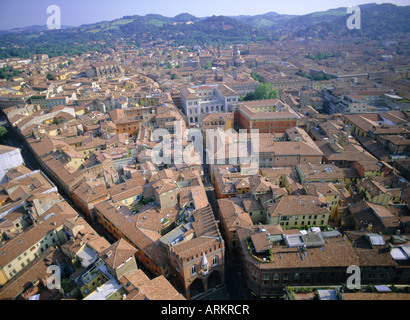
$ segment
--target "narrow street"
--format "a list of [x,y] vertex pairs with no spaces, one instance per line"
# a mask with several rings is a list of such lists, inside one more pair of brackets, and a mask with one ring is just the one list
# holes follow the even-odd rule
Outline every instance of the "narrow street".
[[[226,242],[224,238],[225,244],[225,285],[222,289],[216,290],[206,295],[202,300],[246,300],[250,299],[244,278],[240,270],[240,263],[239,258],[235,259],[230,255],[226,247]],[[223,236],[220,226],[219,219],[219,208],[214,188],[210,180],[209,165],[203,163],[204,175],[204,183],[207,196],[219,228],[222,235]]]

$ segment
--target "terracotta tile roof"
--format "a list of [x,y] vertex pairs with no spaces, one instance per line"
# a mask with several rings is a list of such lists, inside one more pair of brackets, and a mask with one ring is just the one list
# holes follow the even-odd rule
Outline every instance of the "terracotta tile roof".
[[[250,254],[244,241],[252,235],[258,232],[257,227],[253,227],[251,228],[238,228],[238,235],[241,240],[242,250],[245,258],[262,269],[269,269],[273,270],[278,269],[286,270],[296,268],[300,269],[330,267],[347,267],[351,265],[359,265],[359,260],[354,249],[343,237],[331,238],[326,239],[325,245],[321,247],[306,248],[307,255],[302,259],[299,251],[295,248],[290,248],[285,245],[272,245],[273,261],[268,263],[262,263],[253,258]],[[293,233],[296,232],[300,234],[299,230],[291,230]]]
[[172,179],[162,179],[156,182],[152,185],[154,189],[157,194],[161,194],[177,188],[178,188],[178,186],[176,182]]
[[358,145],[354,144],[348,144],[342,147],[338,146],[341,148],[336,149],[331,143],[323,141],[317,141],[316,143],[325,156],[329,161],[342,161],[342,160],[354,162],[355,161],[377,161],[377,159],[368,152]]
[[104,262],[114,270],[124,263],[130,258],[133,257],[137,250],[136,248],[130,245],[126,240],[120,239],[100,253],[99,256]]
[[331,211],[327,207],[323,206],[319,198],[315,196],[305,195],[290,195],[288,196],[283,196],[275,203],[268,205],[267,209],[270,216],[291,215],[316,215],[327,214]]
[[226,199],[219,199],[217,200],[221,217],[225,224],[228,229],[229,230],[233,229],[234,230],[239,226],[248,226],[253,224],[253,223],[248,213],[244,211],[241,205],[241,200],[236,198],[230,198]]
[[[78,216],[77,212],[66,202],[60,202],[52,206],[48,211],[44,213],[44,217],[49,217],[48,219],[35,226],[31,226],[22,233],[7,242],[0,249],[0,265],[5,266],[42,239],[51,231],[60,227],[64,222],[65,220]],[[48,216],[52,214],[55,215]]]
[[53,264],[63,263],[66,258],[64,254],[54,248],[50,248],[46,251],[31,264],[14,278],[3,286],[0,290],[0,300],[10,300],[14,298],[24,291],[26,287],[27,283],[31,283],[37,279],[42,279],[50,275],[47,271],[50,262]]
[[[388,266],[393,267],[398,264],[392,258],[390,254],[390,247],[386,242],[382,245],[372,245],[367,237],[367,233],[363,232],[353,231],[346,231],[346,234],[349,239],[354,245],[354,249],[359,260],[358,266]],[[391,237],[388,235],[387,239]]]
[[94,201],[104,198],[109,197],[109,193],[108,190],[103,182],[99,181],[92,181],[88,180],[81,183],[72,191],[77,197],[83,201],[83,203],[89,204]]
[[168,282],[164,276],[160,276],[150,280],[145,274],[142,270],[139,269],[132,272],[128,273],[121,277],[120,281],[123,286],[130,294],[127,295],[126,300],[185,300],[185,298]]
[[251,235],[250,238],[257,253],[268,251],[270,248],[271,247],[270,244],[268,236],[266,232],[259,232],[261,233],[256,233]]
[[164,217],[164,215],[158,213],[155,209],[150,212],[141,212],[140,214],[132,215],[128,215],[127,213],[123,213],[120,208],[110,201],[105,201],[95,205],[96,210],[99,212],[133,243],[137,248],[141,250],[153,260],[158,265],[162,266],[166,260],[162,253],[164,249],[159,242],[161,236],[157,230],[150,228],[156,228],[163,227],[160,219]]

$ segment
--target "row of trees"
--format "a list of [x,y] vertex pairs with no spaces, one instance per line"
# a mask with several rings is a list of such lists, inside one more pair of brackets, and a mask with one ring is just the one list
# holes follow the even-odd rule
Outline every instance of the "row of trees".
[[296,75],[307,78],[313,81],[320,81],[329,80],[333,78],[330,75],[322,73],[318,73],[314,75],[309,75],[304,72],[300,70],[296,73]]
[[310,53],[306,55],[306,57],[312,60],[322,60],[327,59],[331,57],[335,57],[335,54],[332,54],[323,52],[319,52],[316,54],[310,54]]

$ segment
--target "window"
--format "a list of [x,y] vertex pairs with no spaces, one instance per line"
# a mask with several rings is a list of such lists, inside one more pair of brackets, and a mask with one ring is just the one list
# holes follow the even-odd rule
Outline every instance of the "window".
[[258,271],[257,271],[254,269],[252,269],[252,276],[253,280],[256,280],[258,277],[259,276]]
[[212,265],[213,267],[218,265],[218,256],[214,256],[212,260]]
[[293,282],[296,284],[298,283],[300,278],[300,274],[299,273],[295,273]]
[[305,277],[305,283],[310,283],[311,278],[311,274],[309,273],[307,273]]
[[278,284],[279,280],[279,277],[277,273],[275,273],[273,277],[273,284]]
[[197,266],[195,265],[194,264],[191,268],[191,275],[193,276],[197,274]]
[[269,274],[265,274],[267,273],[263,274],[263,278],[262,281],[263,279],[263,284],[266,285],[269,283],[269,278],[270,278]]

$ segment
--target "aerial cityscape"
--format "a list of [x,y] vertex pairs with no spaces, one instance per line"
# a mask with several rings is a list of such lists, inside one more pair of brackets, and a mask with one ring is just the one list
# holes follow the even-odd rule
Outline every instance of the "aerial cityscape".
[[[309,9],[303,2],[294,1],[295,10],[260,0],[243,12],[232,3],[207,11],[171,1],[131,7],[133,2],[90,1],[88,5],[101,5],[104,10],[74,14],[78,2],[15,1],[1,4],[0,45],[0,300],[152,300],[167,301],[158,313],[165,315],[252,315],[251,301],[316,300],[410,300],[410,3],[348,3],[338,6],[316,0]],[[210,304],[200,310],[194,302],[206,301]],[[189,307],[178,307],[189,301]]]

